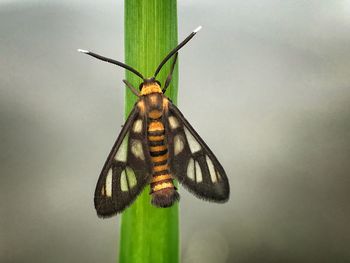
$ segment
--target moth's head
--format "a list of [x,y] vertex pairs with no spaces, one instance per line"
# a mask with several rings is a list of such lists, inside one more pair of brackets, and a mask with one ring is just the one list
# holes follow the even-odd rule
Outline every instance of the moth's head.
[[141,92],[140,91],[140,95],[147,95],[153,93],[162,93],[161,85],[160,82],[153,77],[152,78],[144,79],[144,81],[140,84],[139,88]]

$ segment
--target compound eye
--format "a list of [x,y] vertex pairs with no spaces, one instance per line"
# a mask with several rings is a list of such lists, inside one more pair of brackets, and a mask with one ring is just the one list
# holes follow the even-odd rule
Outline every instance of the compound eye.
[[143,81],[139,86],[139,90],[141,91],[144,84]]

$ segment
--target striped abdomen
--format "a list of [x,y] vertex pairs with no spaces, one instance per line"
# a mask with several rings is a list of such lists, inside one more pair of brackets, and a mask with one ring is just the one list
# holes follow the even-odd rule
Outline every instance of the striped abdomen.
[[148,133],[147,137],[149,145],[151,159],[153,164],[152,178],[151,185],[152,203],[156,206],[163,207],[167,207],[172,205],[175,201],[179,199],[179,196],[173,183],[173,180],[171,176],[169,171],[168,160],[168,150],[166,142],[164,126],[160,118],[162,113],[163,112],[155,110],[149,114],[148,129]]

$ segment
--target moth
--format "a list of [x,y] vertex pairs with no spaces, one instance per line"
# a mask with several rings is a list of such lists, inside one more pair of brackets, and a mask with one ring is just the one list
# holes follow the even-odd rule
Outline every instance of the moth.
[[[170,83],[177,59],[178,52],[202,27],[198,27],[183,41],[168,54],[159,65],[152,78],[144,78],[142,74],[133,68],[121,62],[101,56],[89,51],[79,49],[79,51],[101,60],[124,68],[132,72],[141,78],[142,82],[139,87],[140,92],[126,80],[122,80],[138,98],[121,131],[104,165],[98,180],[95,192],[94,203],[98,216],[103,217],[108,217],[121,212],[133,202],[146,185],[150,184],[151,203],[157,207],[169,207],[179,200],[179,194],[174,184],[175,179],[196,196],[202,199],[215,202],[226,202],[229,197],[229,183],[224,169],[210,149],[193,128],[180,111],[164,94]],[[163,88],[156,78],[161,69],[170,58],[174,58],[171,67]]]

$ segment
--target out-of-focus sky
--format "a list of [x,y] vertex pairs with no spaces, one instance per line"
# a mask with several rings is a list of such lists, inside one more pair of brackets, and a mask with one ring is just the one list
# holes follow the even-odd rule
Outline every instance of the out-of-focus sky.
[[[231,1],[178,1],[179,40],[201,24],[204,29],[180,53],[179,107],[215,153],[225,168],[230,180],[232,194],[228,203],[219,205],[200,201],[181,188],[181,262],[350,262],[350,210],[350,1],[273,1]],[[116,262],[120,216],[105,220],[97,218],[93,206],[93,193],[98,175],[123,122],[124,70],[90,59],[76,52],[76,48],[86,48],[123,61],[123,1],[32,1],[2,1],[0,5],[0,227],[0,262]]]

